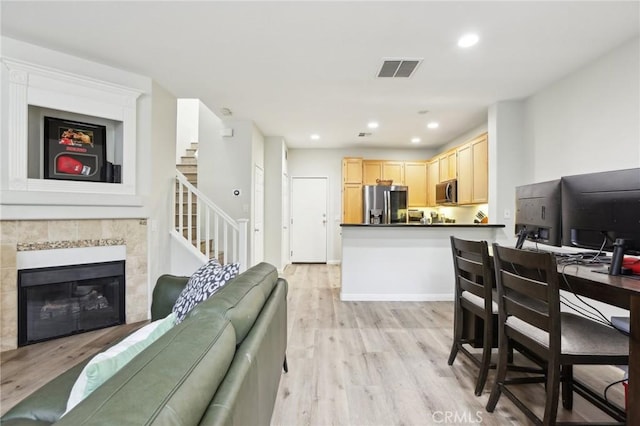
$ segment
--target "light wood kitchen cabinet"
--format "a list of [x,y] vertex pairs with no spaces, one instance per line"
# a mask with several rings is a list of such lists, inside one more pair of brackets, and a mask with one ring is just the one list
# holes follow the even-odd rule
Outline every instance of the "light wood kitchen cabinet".
[[384,161],[382,164],[382,180],[392,180],[394,185],[405,185],[405,163],[400,161]]
[[363,162],[362,158],[356,158],[345,157],[343,160],[343,168],[342,172],[343,178],[343,184],[362,184],[363,174]]
[[343,223],[355,224],[359,224],[363,223],[363,214],[362,185],[358,184],[343,184]]
[[487,135],[483,134],[477,138],[459,147],[457,151],[458,165],[457,171],[458,191],[458,204],[471,204],[486,203],[488,200],[488,168]]
[[477,139],[471,142],[473,155],[473,180],[472,203],[488,203],[488,142],[487,133]]
[[405,185],[409,187],[408,202],[408,207],[423,207],[427,205],[427,162],[404,162],[404,178]]
[[377,160],[363,160],[362,165],[362,173],[363,177],[362,181],[363,185],[376,185],[378,180],[383,178],[383,161]]
[[439,173],[439,159],[435,159],[427,162],[427,206],[432,207],[436,207],[436,184],[439,183],[440,174]]
[[443,154],[438,157],[439,163],[439,182],[448,181],[446,180],[456,179],[457,175],[457,155],[456,150],[452,150]]

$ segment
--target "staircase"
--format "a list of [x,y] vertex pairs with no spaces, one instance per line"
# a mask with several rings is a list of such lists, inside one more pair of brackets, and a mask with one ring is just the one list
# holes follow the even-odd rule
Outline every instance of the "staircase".
[[220,263],[239,262],[242,270],[246,269],[247,246],[246,242],[247,220],[235,221],[197,189],[197,157],[198,143],[191,143],[180,163],[176,166],[175,197],[174,209],[175,219],[173,234],[189,250],[204,261],[216,257]]

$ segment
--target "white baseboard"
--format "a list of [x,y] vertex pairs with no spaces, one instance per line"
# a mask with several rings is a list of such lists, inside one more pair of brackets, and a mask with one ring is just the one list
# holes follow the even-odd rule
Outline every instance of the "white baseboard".
[[326,264],[331,265],[339,265],[341,264],[341,260],[330,260],[326,262],[328,263]]
[[341,291],[340,296],[341,301],[454,301],[454,294],[346,294]]

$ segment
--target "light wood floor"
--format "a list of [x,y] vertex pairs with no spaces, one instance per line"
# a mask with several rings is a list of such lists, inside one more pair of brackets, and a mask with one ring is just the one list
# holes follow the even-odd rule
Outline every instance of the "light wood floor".
[[[527,424],[525,417],[505,396],[501,398],[494,413],[487,413],[484,408],[493,382],[494,372],[490,373],[483,395],[476,397],[473,392],[477,369],[460,353],[453,366],[447,365],[452,333],[452,302],[340,302],[340,266],[321,265],[290,265],[283,274],[289,283],[288,310],[288,357],[289,373],[283,374],[271,424],[275,426],[330,425],[365,425],[369,426],[450,424],[515,425]],[[97,352],[112,341],[140,326],[139,323],[94,332],[29,346],[1,354],[0,368],[2,413],[56,375]],[[616,367],[583,367],[575,369],[575,376],[599,389],[623,376]],[[586,421],[611,420],[576,395],[573,412],[559,409],[559,420]],[[522,391],[529,401],[541,414],[544,394],[543,385],[529,385]],[[617,384],[607,393],[611,400],[623,404],[622,386]]]

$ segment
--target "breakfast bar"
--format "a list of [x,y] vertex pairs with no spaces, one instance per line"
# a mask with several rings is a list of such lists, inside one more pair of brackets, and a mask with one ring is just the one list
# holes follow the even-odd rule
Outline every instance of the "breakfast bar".
[[454,300],[453,269],[450,240],[451,234],[461,239],[496,241],[498,231],[506,225],[499,224],[466,224],[445,223],[441,224],[342,224],[342,266],[341,301],[439,301]]

